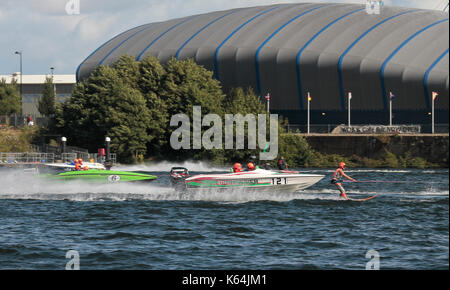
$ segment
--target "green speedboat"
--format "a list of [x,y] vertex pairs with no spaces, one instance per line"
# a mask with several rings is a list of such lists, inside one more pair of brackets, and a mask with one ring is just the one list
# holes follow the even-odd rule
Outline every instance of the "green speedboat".
[[66,171],[58,173],[47,173],[39,174],[39,176],[45,179],[51,181],[83,181],[95,183],[105,183],[128,182],[150,182],[158,178],[153,175],[138,172],[118,171],[109,170],[93,169],[88,170],[76,171]]
[[55,175],[51,174],[45,174],[46,177],[51,180],[61,180],[63,181],[80,180],[92,182],[110,182],[108,183],[121,182],[152,181],[158,178],[156,176],[142,173],[131,172],[121,171],[116,171],[93,169],[88,170],[78,171],[70,171],[59,173]]

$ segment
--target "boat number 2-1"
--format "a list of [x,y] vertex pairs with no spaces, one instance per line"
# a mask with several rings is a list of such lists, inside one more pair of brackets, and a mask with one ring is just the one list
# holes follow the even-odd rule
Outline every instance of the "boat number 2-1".
[[287,184],[287,178],[272,178],[272,185],[282,185]]

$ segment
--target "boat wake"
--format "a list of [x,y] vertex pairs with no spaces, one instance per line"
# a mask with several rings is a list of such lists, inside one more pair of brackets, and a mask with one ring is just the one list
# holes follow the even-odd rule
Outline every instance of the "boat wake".
[[[160,170],[162,178],[150,183],[121,183],[99,184],[89,184],[78,181],[72,181],[61,183],[50,183],[19,170],[6,170],[0,173],[0,199],[25,199],[48,200],[95,201],[115,201],[138,200],[197,201],[230,202],[242,203],[246,202],[263,201],[288,202],[294,200],[341,200],[336,189],[330,186],[326,179],[305,190],[293,193],[248,191],[244,189],[237,189],[229,191],[223,191],[215,189],[193,192],[183,194],[175,191],[169,184],[168,178],[164,172],[166,164],[162,163],[156,167],[127,167],[128,170]],[[399,196],[409,198],[423,197],[428,198],[449,196],[448,187],[443,188],[434,184],[412,190],[408,188],[401,189],[389,184],[384,188],[372,188],[360,183],[361,187],[349,186],[349,194],[360,196],[370,195],[375,189],[379,197],[387,197],[398,198]],[[212,168],[206,168],[206,164],[200,164],[203,168],[189,165],[199,171],[203,169],[211,172]],[[216,168],[218,172],[224,168]]]

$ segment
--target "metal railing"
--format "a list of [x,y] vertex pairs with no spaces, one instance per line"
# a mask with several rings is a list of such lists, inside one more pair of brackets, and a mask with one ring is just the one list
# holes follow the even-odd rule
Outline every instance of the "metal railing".
[[[310,133],[315,134],[328,134],[332,133],[337,127],[342,126],[347,126],[342,124],[311,124],[309,129]],[[289,124],[284,126],[285,132],[294,133],[300,133],[305,134],[308,132],[308,128],[306,124]],[[406,126],[418,126],[419,128],[416,133],[431,133],[431,124],[418,124],[414,125],[403,125]],[[449,132],[449,124],[435,124],[435,133],[448,134]],[[379,127],[383,125],[356,124],[350,127],[369,126],[374,126]],[[396,125],[395,127],[402,126],[400,125]],[[350,134],[352,130],[348,130]]]
[[[53,153],[43,153],[21,152],[0,152],[0,164],[18,164],[41,163],[54,163],[58,161],[64,163],[72,161],[78,158],[82,158],[86,162],[105,163],[105,156],[100,156],[96,153],[64,153],[60,155],[57,155]],[[114,166],[117,162],[117,156],[115,153],[111,153],[111,161]]]
[[52,153],[42,153],[20,152],[12,152],[14,153],[6,152],[0,152],[0,164],[12,164],[35,163],[54,163],[55,161],[55,155]]
[[14,128],[18,128],[22,127],[29,126],[28,122],[27,117],[31,117],[33,121],[33,126],[48,126],[49,122],[49,118],[39,116],[35,115],[22,115],[15,114],[11,115],[0,115],[0,127],[5,126],[13,126]]
[[[340,125],[336,124],[313,124],[315,125],[310,125],[310,133],[331,133],[333,129]],[[306,129],[308,129],[306,124],[289,124],[284,127],[287,132],[290,133],[305,133],[309,130]]]
[[[105,156],[100,156],[96,153],[91,153],[81,152],[75,153],[77,152],[73,152],[71,153],[65,153],[61,154],[61,158],[62,162],[69,162],[74,160],[75,159],[79,158],[83,159],[83,161],[87,162],[104,163],[105,161]],[[112,163],[114,166],[117,162],[117,157],[116,153],[112,153],[110,154]]]

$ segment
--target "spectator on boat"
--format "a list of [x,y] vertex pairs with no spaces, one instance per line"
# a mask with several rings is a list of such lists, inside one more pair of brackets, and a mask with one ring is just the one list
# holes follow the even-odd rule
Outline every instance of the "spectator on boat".
[[278,169],[280,170],[284,170],[288,169],[288,167],[285,161],[283,156],[281,156],[277,163]]
[[240,172],[242,172],[242,165],[240,163],[236,163],[234,164],[232,169],[233,173]]
[[346,165],[346,163],[344,162],[340,162],[339,164],[339,168],[334,172],[332,177],[331,184],[334,184],[338,189],[341,192],[340,197],[342,197],[348,200],[345,190],[342,185],[343,180],[341,179],[344,177],[349,180],[354,181],[352,182],[357,182],[356,180],[346,175],[344,172]]

